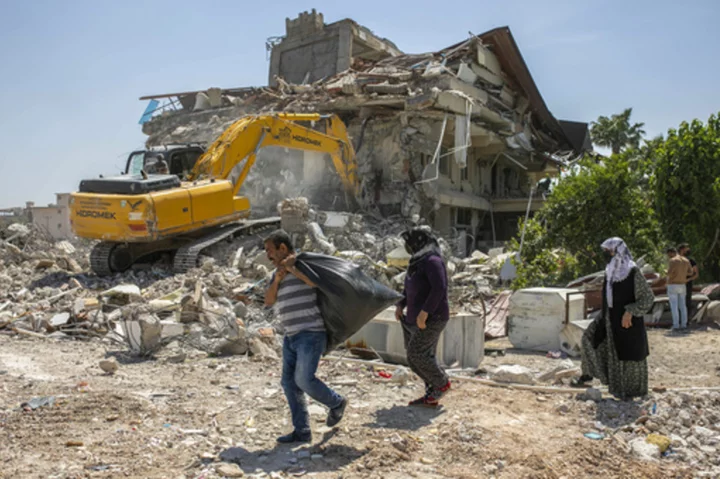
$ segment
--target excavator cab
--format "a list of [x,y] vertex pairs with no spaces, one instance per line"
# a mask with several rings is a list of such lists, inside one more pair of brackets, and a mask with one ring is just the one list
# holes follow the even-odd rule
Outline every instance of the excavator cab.
[[165,162],[169,169],[169,174],[177,176],[180,180],[184,180],[192,171],[198,159],[205,151],[204,146],[198,143],[193,144],[175,145],[166,145],[158,147],[152,147],[146,150],[133,151],[128,157],[124,174],[132,176],[139,176],[143,170],[149,174],[157,174],[157,166],[161,160]]

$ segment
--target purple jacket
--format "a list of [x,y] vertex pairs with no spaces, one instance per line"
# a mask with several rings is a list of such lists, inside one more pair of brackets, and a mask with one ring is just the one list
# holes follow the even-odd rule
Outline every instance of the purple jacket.
[[428,314],[428,320],[449,320],[449,306],[447,292],[447,275],[445,266],[442,258],[436,255],[431,255],[421,260],[412,276],[406,276],[403,294],[404,298],[399,304],[402,308],[407,307],[407,313],[404,321],[409,324],[415,324],[419,313],[425,310]]

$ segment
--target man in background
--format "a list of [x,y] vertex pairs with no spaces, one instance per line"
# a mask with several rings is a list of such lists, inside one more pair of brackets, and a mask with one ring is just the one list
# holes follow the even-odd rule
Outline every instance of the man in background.
[[692,268],[692,275],[688,278],[688,282],[686,284],[686,302],[688,314],[688,317],[691,317],[693,312],[692,305],[693,283],[699,276],[699,270],[696,262],[693,258],[689,256],[691,252],[689,244],[683,243],[678,248],[679,254],[688,260]]
[[672,247],[667,250],[669,261],[667,277],[667,293],[671,309],[673,323],[672,332],[678,332],[687,328],[688,315],[686,299],[687,292],[686,288],[687,278],[691,276],[692,270],[690,263],[685,257],[679,255],[676,248]]

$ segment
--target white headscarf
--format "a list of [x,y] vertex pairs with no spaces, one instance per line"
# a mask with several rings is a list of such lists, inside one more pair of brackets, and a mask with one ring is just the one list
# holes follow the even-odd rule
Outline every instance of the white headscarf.
[[608,264],[605,271],[607,282],[606,295],[608,307],[613,307],[612,283],[620,282],[625,280],[636,265],[626,244],[621,238],[613,237],[602,243],[601,247],[606,250],[613,251],[615,254],[612,259]]

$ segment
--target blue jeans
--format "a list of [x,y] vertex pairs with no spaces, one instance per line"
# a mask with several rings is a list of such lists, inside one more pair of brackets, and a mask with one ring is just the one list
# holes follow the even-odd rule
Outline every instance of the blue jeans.
[[682,284],[671,284],[667,286],[667,292],[670,304],[673,322],[673,328],[677,329],[681,327],[686,329],[688,321],[688,315],[686,301],[687,290],[686,289],[686,285]]
[[327,340],[326,332],[320,332],[304,331],[291,336],[285,336],[283,343],[283,366],[281,383],[290,407],[295,432],[303,434],[311,432],[305,394],[307,394],[313,399],[331,409],[335,408],[341,405],[343,398],[315,376],[321,356],[325,349]]

